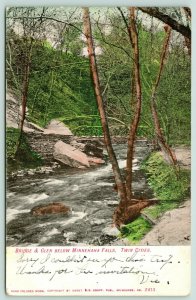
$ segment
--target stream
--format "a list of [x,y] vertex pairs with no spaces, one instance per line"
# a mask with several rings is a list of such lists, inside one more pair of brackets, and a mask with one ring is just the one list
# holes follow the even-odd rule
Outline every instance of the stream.
[[[6,216],[7,228],[7,246],[51,246],[96,245],[109,245],[112,241],[111,237],[103,235],[103,230],[111,224],[113,213],[119,201],[117,193],[113,189],[114,181],[111,166],[109,163],[103,166],[84,170],[80,169],[63,168],[59,169],[52,174],[20,177],[12,181],[7,181],[7,201]],[[135,197],[152,198],[153,194],[147,184],[143,172],[139,170],[139,166],[142,160],[146,157],[150,150],[146,140],[137,141],[133,167],[133,189]],[[72,214],[69,216],[58,214],[38,216],[33,216],[30,212],[32,208],[40,204],[46,204],[54,201],[59,201],[72,208]],[[114,148],[119,162],[120,168],[124,168],[126,163],[126,144],[115,144]]]

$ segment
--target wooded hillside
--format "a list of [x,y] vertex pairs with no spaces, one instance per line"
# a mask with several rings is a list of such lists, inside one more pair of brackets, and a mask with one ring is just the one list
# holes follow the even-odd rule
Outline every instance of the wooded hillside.
[[[89,71],[89,65],[84,35],[80,8],[61,11],[53,8],[9,8],[7,13],[6,61],[7,79],[7,86],[12,89],[20,103],[24,89],[24,82],[28,81],[27,101],[28,119],[44,127],[52,118],[57,118],[63,121],[77,135],[102,135],[101,127],[94,94],[93,85]],[[128,19],[126,9],[120,11],[116,8],[102,10],[91,8],[92,28],[98,65],[101,88],[110,128],[112,134],[127,136],[129,130],[130,120],[134,112],[134,101],[133,55],[127,29]],[[171,34],[167,59],[157,92],[156,99],[157,109],[162,129],[168,144],[183,143],[190,144],[190,58],[183,35],[173,30]],[[152,91],[159,67],[161,51],[165,33],[164,23],[138,10],[136,19],[140,53],[140,61],[142,92],[142,109],[140,123],[136,135],[154,139],[154,132],[150,104]],[[189,20],[181,9],[171,9],[167,11],[168,15],[173,14],[178,22],[186,24]]]

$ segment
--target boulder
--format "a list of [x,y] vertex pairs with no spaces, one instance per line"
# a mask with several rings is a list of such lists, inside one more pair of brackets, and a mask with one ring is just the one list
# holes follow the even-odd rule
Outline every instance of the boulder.
[[50,214],[57,214],[62,213],[66,215],[69,215],[71,212],[71,208],[67,206],[60,202],[53,202],[48,204],[35,206],[35,207],[31,209],[31,214],[35,216],[38,216]]
[[71,143],[72,146],[79,149],[87,155],[87,156],[99,158],[103,158],[103,146],[99,141],[93,140],[92,141],[82,140],[82,142],[81,143],[79,138],[79,141],[75,140],[72,140]]
[[61,141],[58,141],[54,146],[54,151],[53,155],[56,160],[59,161],[64,164],[69,166],[79,168],[83,166],[86,167],[90,167],[89,163],[88,158],[84,153],[74,147],[67,144]]
[[72,140],[70,143],[70,145],[78,149],[83,152],[84,152],[85,144],[75,141],[77,140]]
[[88,142],[85,145],[84,149],[83,151],[89,156],[101,158],[103,158],[103,148],[101,147],[100,146],[98,143]]
[[54,134],[59,135],[72,136],[73,134],[70,130],[70,129],[66,127],[64,123],[60,121],[53,119],[55,120],[51,120],[50,122],[44,130],[44,134]]

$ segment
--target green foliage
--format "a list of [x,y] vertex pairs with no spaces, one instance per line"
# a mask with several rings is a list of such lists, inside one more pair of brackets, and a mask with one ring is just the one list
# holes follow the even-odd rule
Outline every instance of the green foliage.
[[[177,208],[180,204],[183,199],[188,195],[190,186],[190,171],[186,170],[180,170],[177,175],[173,167],[167,164],[159,153],[153,153],[142,163],[142,168],[148,176],[148,182],[155,194],[156,198],[160,200],[159,204],[154,205],[143,210],[150,218],[155,219],[161,216],[165,212],[172,209]],[[132,243],[136,243],[141,240],[144,235],[150,230],[152,226],[149,222],[145,220],[140,216],[138,219],[127,225],[122,227],[121,231],[122,237],[127,237]]]
[[185,54],[182,48],[175,47],[168,57],[168,61],[164,68],[163,76],[162,76],[157,96],[157,105],[162,128],[163,130],[168,144],[186,144],[190,145],[191,137],[191,64],[190,57]]
[[[75,135],[102,135],[102,130],[98,114],[94,91],[90,73],[88,58],[79,56],[75,48],[79,41],[72,41],[70,36],[72,29],[69,35],[69,40],[65,40],[62,44],[62,49],[55,49],[46,41],[34,41],[32,49],[32,57],[29,82],[28,99],[27,105],[29,110],[29,120],[38,124],[44,127],[52,119],[70,118],[72,120],[67,124]],[[10,42],[18,41],[12,48],[12,69],[8,68],[7,72],[8,84],[16,91],[17,86],[21,86],[22,75],[23,71],[21,65],[20,55],[23,55],[22,51],[25,41],[21,40],[17,35],[12,32],[6,36]],[[96,117],[88,118],[89,115],[96,115]],[[74,33],[75,38],[77,39],[76,33]],[[62,51],[65,48],[69,50]],[[9,59],[9,50],[7,53]]]
[[80,116],[70,117],[65,118],[63,117],[58,119],[66,124],[71,130],[73,132],[77,135],[79,136],[81,135],[86,136],[84,135],[91,136],[98,136],[102,135],[102,129],[99,115],[78,115]]
[[40,155],[33,151],[32,150],[29,145],[24,135],[22,135],[22,138],[19,151],[17,153],[17,157],[16,155],[17,145],[20,134],[20,133],[19,129],[13,128],[7,128],[6,131],[6,149],[7,159],[8,163],[12,163],[11,162],[16,164],[16,167],[20,165],[20,167],[24,165],[26,167],[34,165],[40,165],[44,162],[43,161]]
[[15,156],[17,144],[17,142],[19,138],[19,130],[14,128],[6,128],[6,150],[7,158],[9,159],[13,159]]
[[179,206],[179,202],[175,201],[163,201],[158,204],[147,208],[143,210],[149,217],[153,219],[157,219],[159,217],[164,213],[170,210],[177,208]]
[[[117,118],[126,123],[127,127],[122,127],[116,122],[110,120],[110,126],[114,134],[121,135],[126,135],[133,115],[134,99],[131,95],[133,80],[133,72],[132,51],[130,43],[125,27],[121,18],[114,17],[112,21],[114,26],[109,34],[103,37],[98,29],[96,36],[100,41],[103,52],[99,59],[99,67],[102,86],[105,93],[107,112],[109,116]],[[173,44],[166,61],[160,83],[156,99],[161,126],[168,143],[173,144],[177,143],[179,144],[190,143],[191,88],[190,69],[191,65],[190,58],[184,51],[184,47]],[[161,53],[165,36],[164,30],[152,32],[140,24],[138,24],[139,43],[140,55],[140,68],[142,91],[142,109],[140,122],[137,133],[138,136],[144,136],[152,140],[155,134],[150,105],[153,86],[154,86],[159,69]],[[118,27],[114,25],[118,23]]]
[[[102,131],[100,124],[99,118],[88,118],[88,115],[97,115],[97,109],[93,86],[91,81],[89,69],[89,61],[85,58],[64,53],[44,46],[46,44],[38,46],[34,51],[28,97],[28,106],[31,120],[44,126],[52,119],[56,118],[57,119],[64,120],[65,124],[72,130],[75,135],[101,135]],[[42,57],[47,57],[47,60],[42,60]]]
[[[20,95],[23,78],[25,57],[29,55],[29,45],[32,44],[32,57],[29,86],[28,99],[29,116],[30,120],[44,127],[52,119],[64,119],[68,118],[72,119],[66,123],[76,135],[103,135],[99,117],[88,118],[93,115],[98,116],[98,112],[89,67],[89,58],[81,56],[84,43],[81,39],[81,32],[77,28],[82,29],[82,19],[74,20],[76,26],[66,26],[65,30],[61,32],[61,37],[55,48],[46,40],[18,36],[13,30],[8,30],[6,47],[7,75],[8,85]],[[106,112],[109,117],[108,122],[112,134],[127,136],[133,115],[135,99],[132,95],[133,87],[133,66],[132,49],[125,24],[120,15],[115,9],[110,9],[109,20],[110,25],[106,31],[104,25],[99,22],[93,25],[93,33],[96,43],[101,49],[101,55],[97,56],[97,61],[101,86]],[[171,45],[163,71],[156,97],[157,108],[162,129],[168,144],[190,144],[191,82],[191,58],[185,53],[183,44],[176,42]],[[152,90],[158,73],[162,48],[165,35],[164,30],[149,30],[142,24],[142,20],[138,18],[138,29],[140,56],[140,67],[142,91],[142,106],[141,117],[137,133],[138,136],[144,136],[152,140],[155,136],[150,106]]]
[[149,232],[152,227],[150,223],[141,217],[140,217],[134,221],[133,222],[126,225],[121,228],[121,236],[124,237],[128,238],[133,244],[139,242],[147,232]]
[[163,158],[159,153],[153,153],[143,165],[143,168],[148,176],[148,183],[153,190],[156,196],[159,200],[168,201],[178,201],[183,200],[188,193],[190,186],[190,172],[186,170],[180,170],[177,174],[175,169],[171,166],[166,163]]
[[155,219],[162,215],[163,213],[167,211],[178,207],[182,200],[188,195],[190,188],[190,171],[181,169],[177,174],[176,170],[171,166],[166,163],[163,158],[159,153],[152,153],[143,163],[142,168],[146,173],[148,177],[148,182],[150,186],[154,192],[156,197],[160,200],[159,204],[153,206],[145,209],[144,212],[150,217]]

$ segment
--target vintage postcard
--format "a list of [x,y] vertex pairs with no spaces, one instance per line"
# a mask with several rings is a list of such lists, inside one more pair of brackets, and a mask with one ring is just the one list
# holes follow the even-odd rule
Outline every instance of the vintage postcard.
[[7,174],[6,189],[6,290],[8,295],[53,296],[184,296],[189,294],[191,289],[191,201],[190,197],[191,165],[191,9],[187,7],[60,7],[15,6],[6,8],[6,167]]

